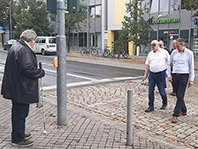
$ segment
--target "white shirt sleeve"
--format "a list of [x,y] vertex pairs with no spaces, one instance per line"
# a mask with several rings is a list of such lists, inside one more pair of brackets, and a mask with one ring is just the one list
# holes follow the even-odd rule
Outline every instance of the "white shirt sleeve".
[[150,65],[150,51],[149,53],[146,60],[145,64],[148,65]]

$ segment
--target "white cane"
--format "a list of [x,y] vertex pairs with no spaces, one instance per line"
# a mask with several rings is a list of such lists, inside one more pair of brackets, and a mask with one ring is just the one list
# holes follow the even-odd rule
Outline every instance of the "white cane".
[[[44,103],[43,96],[44,98],[43,89],[43,82],[41,77],[40,82],[40,89],[41,87],[40,92],[40,100],[41,106],[43,110],[42,114],[43,112],[43,129],[44,127],[43,133],[46,134],[47,133],[46,128],[46,119],[44,107],[43,101]],[[42,69],[42,65],[40,61],[39,64],[39,68]]]

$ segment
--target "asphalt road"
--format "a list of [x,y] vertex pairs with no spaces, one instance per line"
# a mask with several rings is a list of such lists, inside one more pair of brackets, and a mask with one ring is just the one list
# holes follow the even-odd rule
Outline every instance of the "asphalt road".
[[[73,87],[85,85],[95,84],[100,83],[104,83],[118,81],[127,80],[142,76],[144,71],[140,70],[126,68],[116,67],[104,65],[86,63],[82,62],[72,61],[67,61],[67,86],[69,87]],[[42,63],[42,65],[46,72],[46,76],[44,77],[42,81],[45,88],[46,89],[52,89],[56,88],[56,68],[53,67],[53,60],[55,56],[47,56],[37,55],[37,57],[38,61]],[[3,67],[4,67],[7,54],[7,51],[0,50],[0,73],[3,73]]]

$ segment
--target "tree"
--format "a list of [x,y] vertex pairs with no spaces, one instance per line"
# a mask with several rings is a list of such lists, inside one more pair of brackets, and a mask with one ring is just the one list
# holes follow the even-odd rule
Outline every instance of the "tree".
[[114,49],[116,52],[122,49],[122,50],[127,51],[128,47],[128,33],[125,29],[121,29],[123,30],[118,31],[118,38],[114,43]]
[[17,35],[20,35],[21,32],[26,29],[34,29],[38,35],[50,35],[52,31],[49,27],[49,24],[48,13],[46,9],[46,5],[44,1],[36,0],[20,0],[15,6],[13,15],[16,22],[16,31]]
[[[182,3],[182,8],[184,8],[188,10],[197,10],[198,8],[198,0],[183,0]],[[192,16],[196,17],[194,16],[198,16],[198,11],[196,11],[196,13]]]
[[190,10],[194,10],[198,9],[198,1],[196,0],[183,0],[182,2],[182,6],[183,5],[185,9]]
[[132,40],[135,46],[136,47],[141,45],[145,45],[148,44],[149,38],[149,30],[151,30],[151,28],[148,23],[144,20],[143,15],[144,14],[142,9],[139,6],[139,4],[143,1],[141,0],[133,0],[126,4],[127,13],[128,14],[124,16],[125,21],[122,22],[123,27],[122,28],[128,32],[129,39],[129,43]]
[[67,36],[68,52],[70,52],[70,36],[69,36],[72,31],[78,31],[82,28],[81,27],[80,23],[84,23],[82,22],[86,20],[84,20],[85,18],[85,12],[83,11],[79,12],[71,13],[65,15],[65,28]]

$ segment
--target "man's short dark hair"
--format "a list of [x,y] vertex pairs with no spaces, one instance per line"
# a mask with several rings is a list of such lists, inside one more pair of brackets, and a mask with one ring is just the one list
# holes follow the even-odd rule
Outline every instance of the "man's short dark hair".
[[176,41],[180,44],[184,46],[185,46],[185,40],[182,38],[178,38]]

